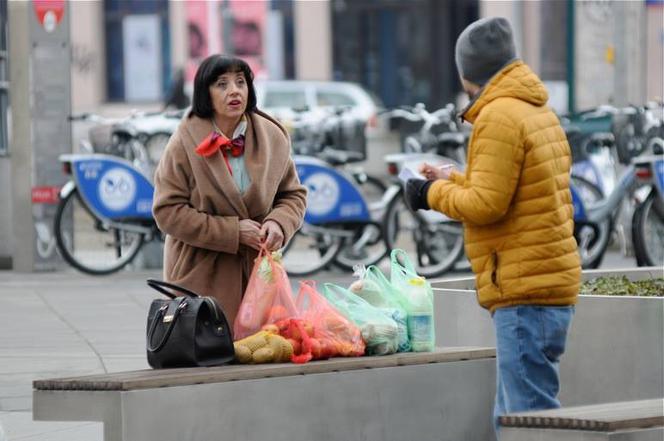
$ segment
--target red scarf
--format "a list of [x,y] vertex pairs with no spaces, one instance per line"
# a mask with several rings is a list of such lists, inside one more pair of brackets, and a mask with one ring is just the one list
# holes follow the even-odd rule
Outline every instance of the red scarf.
[[196,153],[204,157],[210,157],[218,151],[221,151],[230,174],[232,175],[232,170],[228,158],[228,152],[233,157],[243,156],[245,144],[244,135],[240,135],[236,138],[232,140],[229,139],[215,131],[212,131],[195,149]]

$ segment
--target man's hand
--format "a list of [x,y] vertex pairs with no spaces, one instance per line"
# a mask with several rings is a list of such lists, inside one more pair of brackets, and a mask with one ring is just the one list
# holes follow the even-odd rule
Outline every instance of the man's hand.
[[283,246],[284,239],[284,235],[282,230],[278,223],[271,220],[267,220],[262,226],[260,230],[261,234],[264,238],[265,245],[269,251],[275,251],[279,249]]
[[244,219],[239,221],[239,242],[244,245],[248,246],[256,250],[260,250],[261,244],[263,240],[264,236],[259,223],[251,219]]
[[444,179],[449,179],[451,172],[457,170],[454,164],[448,164],[440,166],[435,166],[425,163],[420,166],[418,171],[429,180]]
[[418,179],[411,179],[407,181],[405,192],[405,201],[407,206],[413,211],[420,209],[426,210],[430,209],[427,199],[428,190],[433,182],[434,181]]

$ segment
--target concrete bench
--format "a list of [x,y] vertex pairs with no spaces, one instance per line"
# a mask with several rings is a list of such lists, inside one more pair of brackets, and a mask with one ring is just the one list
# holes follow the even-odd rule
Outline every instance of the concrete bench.
[[103,421],[105,441],[209,441],[213,440],[252,441],[263,439],[274,441],[422,440],[483,441],[494,439],[491,418],[495,385],[495,350],[491,348],[439,348],[431,353],[405,353],[379,357],[340,358],[301,365],[287,364],[160,370],[146,370],[71,378],[40,380],[33,383],[33,416],[35,420],[60,421]]
[[642,441],[662,441],[664,437],[664,398],[647,400],[611,403],[574,407],[507,415],[500,418],[501,428],[501,441]]

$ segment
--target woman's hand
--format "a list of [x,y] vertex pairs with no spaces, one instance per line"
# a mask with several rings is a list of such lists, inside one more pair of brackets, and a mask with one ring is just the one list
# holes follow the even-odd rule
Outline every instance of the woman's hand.
[[435,166],[425,163],[420,166],[418,171],[428,180],[445,179],[449,179],[450,175],[452,171],[456,170],[456,167],[452,164],[448,164],[440,166]]
[[284,239],[284,235],[282,230],[278,223],[271,220],[267,220],[262,226],[260,230],[261,233],[264,238],[266,248],[270,251],[275,251],[279,249],[283,246]]
[[260,250],[261,245],[264,237],[260,224],[252,219],[244,219],[239,221],[239,242],[256,250]]

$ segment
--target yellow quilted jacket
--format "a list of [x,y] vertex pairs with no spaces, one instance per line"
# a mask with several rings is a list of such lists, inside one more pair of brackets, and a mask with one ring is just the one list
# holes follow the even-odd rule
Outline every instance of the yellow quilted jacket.
[[450,180],[437,180],[431,186],[427,197],[430,207],[463,222],[466,253],[475,273],[479,304],[493,312],[497,308],[524,304],[547,305],[575,305],[580,284],[581,268],[573,231],[573,206],[569,188],[571,155],[565,134],[556,115],[546,105],[548,94],[540,79],[522,61],[515,61],[495,75],[462,116],[473,125],[465,174],[453,173]]

